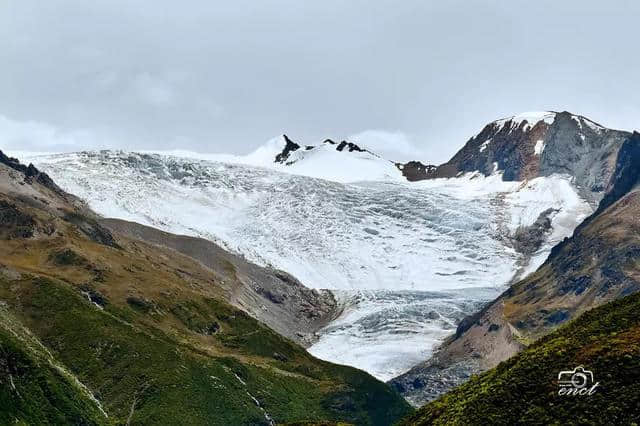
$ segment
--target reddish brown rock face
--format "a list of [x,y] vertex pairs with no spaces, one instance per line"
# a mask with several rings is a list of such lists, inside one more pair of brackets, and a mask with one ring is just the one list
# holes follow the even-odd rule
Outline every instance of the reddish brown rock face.
[[411,181],[427,179],[453,177],[463,173],[477,172],[486,175],[501,172],[504,181],[521,181],[554,174],[567,174],[573,176],[582,196],[595,205],[605,191],[615,165],[615,161],[618,151],[624,140],[631,135],[627,132],[608,129],[588,119],[566,112],[551,112],[530,117],[516,116],[495,121],[488,124],[447,162],[438,166],[426,165],[415,161],[396,165],[406,178]]
[[550,125],[544,121],[530,124],[527,120],[521,121],[509,119],[491,123],[484,128],[481,133],[469,140],[465,146],[447,163],[439,168],[443,169],[454,170],[458,172],[467,172],[478,171],[486,175],[493,173],[498,170],[504,171],[504,180],[519,180],[530,179],[538,175],[541,153],[536,154],[536,145],[539,140],[545,140]]

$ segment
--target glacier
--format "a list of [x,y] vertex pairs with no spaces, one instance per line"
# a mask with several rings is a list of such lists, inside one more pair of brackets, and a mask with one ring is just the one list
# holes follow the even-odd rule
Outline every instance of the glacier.
[[[216,158],[200,159],[169,155],[115,151],[100,151],[37,155],[16,153],[22,161],[30,161],[49,174],[62,188],[86,200],[92,209],[103,215],[142,223],[170,232],[207,238],[261,265],[268,265],[287,271],[308,287],[332,290],[341,303],[343,313],[324,330],[308,351],[323,359],[364,369],[384,381],[404,372],[427,357],[440,342],[455,329],[456,322],[496,296],[510,281],[534,271],[545,259],[551,247],[565,237],[593,210],[589,204],[580,198],[568,176],[555,175],[524,182],[503,182],[500,173],[486,177],[478,174],[409,183],[384,170],[373,180],[352,180],[342,175],[335,179],[327,172],[320,178],[298,166],[300,174],[286,173],[273,168]],[[526,258],[514,249],[507,238],[523,226],[530,226],[546,209],[554,209],[552,229],[543,245],[531,258]]]

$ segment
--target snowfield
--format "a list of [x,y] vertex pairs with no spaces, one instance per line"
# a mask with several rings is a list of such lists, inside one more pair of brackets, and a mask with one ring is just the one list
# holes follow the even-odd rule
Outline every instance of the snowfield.
[[[258,263],[289,271],[308,287],[333,289],[345,305],[345,313],[326,329],[309,352],[321,358],[362,368],[384,381],[407,370],[428,355],[463,316],[477,310],[479,304],[494,297],[512,278],[535,270],[547,257],[551,247],[570,233],[593,209],[578,196],[568,177],[556,176],[535,179],[529,182],[503,182],[500,175],[486,177],[477,175],[410,183],[401,180],[394,164],[366,153],[344,153],[320,149],[292,166],[258,166],[272,153],[268,148],[251,159],[213,157],[203,160],[165,155],[107,151],[35,156],[19,153],[21,161],[31,161],[49,174],[62,188],[87,200],[91,208],[105,216],[135,221],[171,232],[208,238]],[[519,227],[533,224],[541,212],[553,208],[552,231],[539,251],[528,264],[510,245],[509,238]]]
[[274,157],[283,150],[285,143],[283,137],[278,137],[271,140],[247,156],[239,157],[236,163],[269,168],[282,172],[334,181],[344,183],[362,181],[405,181],[401,173],[391,161],[384,159],[370,152],[346,151],[336,151],[336,145],[325,143],[317,145],[310,149],[301,148],[291,153],[285,164],[274,163]]

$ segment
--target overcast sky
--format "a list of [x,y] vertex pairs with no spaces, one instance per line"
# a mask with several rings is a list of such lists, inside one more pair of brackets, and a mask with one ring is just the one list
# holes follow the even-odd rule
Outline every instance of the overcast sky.
[[639,1],[509,1],[395,0],[252,1],[66,0],[0,0],[0,148],[50,151],[91,148],[182,149],[204,152],[247,153],[277,134],[285,133],[304,144],[313,144],[327,137],[342,139],[357,135],[373,148],[400,157],[416,156],[431,162],[445,161],[488,121],[530,110],[567,110],[587,116],[606,126],[625,129],[640,129],[640,37],[638,31]]

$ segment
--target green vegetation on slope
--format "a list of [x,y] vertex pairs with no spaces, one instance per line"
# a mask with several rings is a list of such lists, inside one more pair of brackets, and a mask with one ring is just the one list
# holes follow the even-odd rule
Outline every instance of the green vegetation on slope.
[[[422,424],[466,424],[470,425],[501,424],[640,424],[640,294],[635,294],[589,311],[570,323],[538,341],[524,351],[480,376],[474,376],[470,381],[424,407],[403,421],[405,425]],[[560,371],[572,370],[578,365],[594,373],[594,382],[600,382],[593,395],[559,396],[558,375]]]
[[[207,301],[219,322],[231,329],[222,339],[224,345],[246,356],[246,360],[233,356],[211,357],[183,344],[177,344],[168,336],[156,330],[145,330],[120,319],[135,316],[132,312],[119,313],[116,309],[100,310],[59,281],[40,278],[34,278],[12,283],[22,299],[21,314],[24,320],[81,380],[92,385],[108,412],[121,420],[133,413],[137,422],[149,424],[203,424],[212,422],[222,424],[265,423],[265,413],[276,419],[347,419],[359,424],[387,424],[405,411],[395,395],[386,386],[360,371],[320,362],[312,362],[302,350],[259,324],[244,314],[212,300]],[[292,362],[268,362],[252,359],[251,355],[272,355],[276,351]],[[6,293],[1,296],[12,303],[11,295]],[[257,399],[265,411],[256,405],[250,395]]]
[[0,306],[0,424],[83,424],[87,425],[98,424],[105,424],[109,421],[100,410],[97,404],[80,384],[53,359],[34,337],[29,334],[4,308]]
[[[61,364],[90,389],[109,416],[108,421],[117,424],[212,424],[229,425],[281,423],[303,421],[342,421],[355,424],[388,425],[410,412],[408,404],[388,386],[362,371],[317,360],[300,347],[227,303],[217,277],[197,262],[172,251],[121,237],[116,246],[89,239],[72,224],[18,203],[18,208],[41,226],[55,231],[46,237],[5,239],[0,246],[0,299],[16,319],[32,332]],[[72,423],[43,410],[42,419],[23,417],[27,423]],[[18,346],[11,349],[11,355],[23,349]],[[87,411],[87,420],[96,417]],[[71,406],[67,415],[75,415]]]

